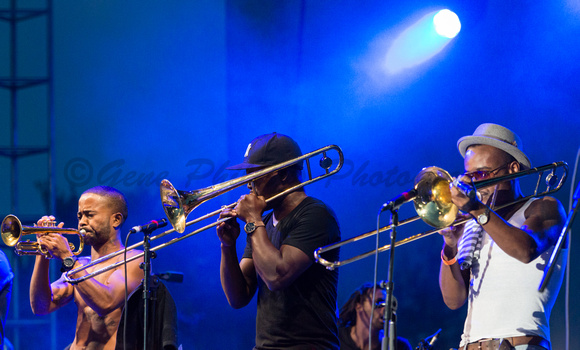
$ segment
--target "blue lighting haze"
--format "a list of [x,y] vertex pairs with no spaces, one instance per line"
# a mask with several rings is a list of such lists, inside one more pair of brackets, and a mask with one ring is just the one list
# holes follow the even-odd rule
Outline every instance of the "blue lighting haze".
[[[413,67],[425,62],[440,52],[458,32],[459,19],[453,24],[447,21],[450,17],[450,13],[454,15],[451,11],[445,10],[449,12],[438,11],[430,12],[405,30],[395,39],[386,56],[386,69],[391,74],[395,74],[407,68]],[[458,31],[452,36],[454,30]]]

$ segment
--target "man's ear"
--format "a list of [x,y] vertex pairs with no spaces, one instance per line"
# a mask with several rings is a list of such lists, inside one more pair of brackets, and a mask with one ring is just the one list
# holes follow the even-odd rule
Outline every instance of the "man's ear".
[[510,163],[508,168],[510,173],[516,173],[520,171],[521,169],[520,163],[516,161],[512,161],[514,162]]
[[117,213],[112,214],[111,219],[112,226],[116,229],[118,229],[121,225],[123,221],[123,216],[121,213],[117,212]]
[[277,174],[279,178],[282,183],[286,183],[286,182],[288,178],[288,173],[287,168],[283,168],[285,169],[278,170],[277,173]]

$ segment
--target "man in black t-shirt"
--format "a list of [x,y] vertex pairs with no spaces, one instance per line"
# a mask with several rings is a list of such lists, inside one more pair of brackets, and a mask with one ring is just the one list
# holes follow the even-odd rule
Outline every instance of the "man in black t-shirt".
[[[220,276],[223,289],[230,305],[236,309],[246,306],[258,290],[256,326],[256,349],[338,349],[336,306],[338,272],[328,270],[314,262],[313,252],[316,248],[340,241],[339,226],[333,211],[322,202],[306,195],[303,187],[267,203],[265,200],[301,182],[302,163],[298,163],[290,167],[270,173],[249,184],[250,194],[242,196],[233,210],[223,210],[220,216],[233,218],[218,225],[217,231],[221,244]],[[248,147],[243,162],[227,169],[244,169],[248,173],[301,156],[300,148],[290,137],[275,133],[260,136],[253,140]],[[244,230],[247,234],[245,251],[239,263],[236,251],[236,241],[240,233],[240,226],[235,217],[245,223]],[[333,251],[327,258],[338,260],[338,251]]]

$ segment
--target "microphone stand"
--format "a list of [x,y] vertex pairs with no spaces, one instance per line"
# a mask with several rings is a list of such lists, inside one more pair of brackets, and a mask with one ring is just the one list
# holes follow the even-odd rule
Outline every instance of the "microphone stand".
[[399,224],[398,219],[398,209],[392,205],[390,209],[391,213],[391,223],[392,227],[390,239],[391,238],[390,254],[388,266],[388,272],[387,281],[382,283],[386,291],[386,301],[384,317],[385,321],[384,326],[384,335],[381,346],[382,350],[396,350],[396,317],[393,308],[393,291],[394,285],[392,279],[394,267],[393,268],[394,260],[394,254],[396,238],[396,228]]
[[142,282],[143,294],[144,315],[143,328],[143,349],[147,350],[147,346],[148,334],[147,330],[148,324],[148,306],[151,299],[150,283],[151,263],[151,259],[156,257],[156,253],[150,250],[150,235],[157,227],[153,228],[148,228],[142,230],[144,237],[143,243],[144,251],[144,260],[140,267],[144,270],[144,278]]
[[544,275],[538,290],[543,293],[550,279],[554,269],[559,254],[563,247],[569,230],[575,217],[577,210],[577,205],[580,199],[580,183],[577,188],[573,197],[573,202],[571,210],[568,216],[551,256],[549,261],[544,271]]

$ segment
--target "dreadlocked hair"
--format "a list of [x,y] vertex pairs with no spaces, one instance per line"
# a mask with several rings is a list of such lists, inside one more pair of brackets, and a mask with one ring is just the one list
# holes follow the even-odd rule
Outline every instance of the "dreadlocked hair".
[[[371,283],[365,283],[358,288],[352,293],[347,301],[341,308],[339,312],[339,318],[338,323],[339,327],[353,327],[356,323],[356,305],[362,303],[365,297],[372,293],[374,285]],[[385,290],[381,287],[381,283],[377,283],[376,288],[378,290]]]

